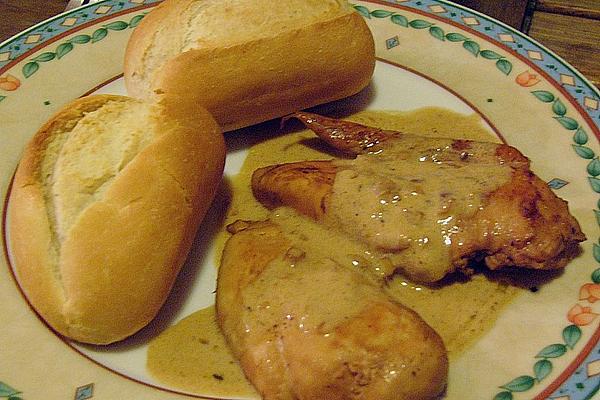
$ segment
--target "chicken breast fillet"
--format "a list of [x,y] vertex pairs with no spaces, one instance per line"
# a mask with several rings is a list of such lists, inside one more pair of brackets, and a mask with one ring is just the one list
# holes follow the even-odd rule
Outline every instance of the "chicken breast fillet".
[[310,161],[270,166],[255,171],[251,185],[256,198],[269,208],[287,205],[330,227],[337,229],[363,241],[374,250],[387,256],[398,269],[415,281],[436,282],[455,270],[467,270],[471,260],[483,260],[490,269],[513,267],[536,269],[561,269],[578,252],[578,243],[586,239],[577,222],[569,212],[567,203],[555,195],[546,184],[530,170],[529,160],[514,148],[503,144],[423,137],[378,129],[308,113],[293,114],[328,144],[355,157],[348,160]]
[[435,399],[444,391],[448,372],[448,360],[442,340],[416,313],[390,299],[376,283],[360,273],[338,263],[335,259],[317,254],[288,236],[277,223],[271,221],[248,223],[240,221],[232,225],[233,235],[226,244],[218,277],[216,305],[218,323],[247,377],[265,400],[320,399],[334,400],[351,399],[374,400]]

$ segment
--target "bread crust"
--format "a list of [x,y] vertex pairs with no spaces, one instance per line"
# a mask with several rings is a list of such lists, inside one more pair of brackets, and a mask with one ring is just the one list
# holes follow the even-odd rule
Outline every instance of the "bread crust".
[[[285,115],[295,111],[353,95],[368,85],[375,66],[373,38],[363,18],[343,1],[330,0],[331,10],[318,17],[310,18],[301,26],[297,23],[291,28],[265,26],[264,31],[250,33],[242,41],[235,38],[198,38],[195,43],[185,45],[185,51],[157,48],[168,44],[176,48],[183,46],[184,16],[190,1],[171,1],[167,0],[145,18],[132,35],[126,51],[124,76],[128,94],[140,98],[149,98],[157,94],[184,95],[209,110],[225,131],[236,129]],[[238,11],[233,7],[219,16],[226,27],[235,17],[234,13],[249,12],[245,8]],[[252,13],[257,14],[264,10],[254,9]],[[278,4],[278,8],[285,9],[286,5]],[[218,17],[206,14],[203,18]],[[234,28],[243,31],[243,25]],[[158,34],[164,39],[155,39]]]
[[60,216],[53,205],[57,193],[49,194],[48,189],[52,185],[46,169],[50,152],[55,152],[57,136],[71,134],[70,130],[86,115],[112,102],[138,102],[125,96],[98,95],[81,98],[67,105],[47,122],[36,134],[26,148],[14,178],[9,207],[11,252],[17,277],[30,303],[50,326],[64,336],[84,343],[105,344],[117,341],[133,334],[150,322],[163,304],[188,253],[196,231],[214,197],[222,176],[225,156],[224,140],[216,122],[205,110],[195,108],[195,114],[175,100],[165,99],[152,108],[151,120],[139,120],[141,125],[154,130],[154,138],[135,155],[109,183],[101,195],[81,210],[68,230],[59,234],[56,221]]

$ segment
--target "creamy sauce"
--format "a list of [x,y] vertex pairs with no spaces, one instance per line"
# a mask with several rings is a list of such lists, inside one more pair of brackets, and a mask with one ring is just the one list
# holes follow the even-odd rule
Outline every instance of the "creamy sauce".
[[[241,170],[234,180],[229,182],[231,194],[231,203],[226,218],[225,225],[232,223],[239,219],[261,220],[267,218],[268,212],[254,197],[249,183],[253,172],[259,168],[275,164],[285,163],[308,160],[328,160],[334,157],[330,149],[310,130],[290,131],[252,146]],[[457,138],[500,143],[499,139],[483,126],[480,117],[475,114],[468,116],[437,107],[427,107],[408,112],[390,111],[363,111],[344,118],[352,121],[389,130],[395,130],[400,132],[428,137]],[[223,228],[218,239],[221,249],[228,237],[228,233]],[[218,259],[215,265],[219,265]]]
[[333,187],[326,223],[363,240],[372,248],[393,255],[394,264],[402,268],[408,276],[420,281],[431,282],[437,281],[453,270],[456,262],[451,253],[452,245],[460,247],[461,243],[453,243],[464,221],[480,210],[487,195],[510,180],[512,170],[509,164],[500,162],[495,155],[495,146],[473,144],[470,149],[456,148],[452,139],[436,139],[405,135],[383,142],[375,152],[359,155],[356,159],[337,161],[338,170]]
[[457,280],[445,283],[436,287],[430,287],[412,283],[406,279],[398,278],[389,282],[386,290],[392,297],[408,307],[413,309],[442,337],[448,351],[450,360],[458,357],[489,329],[493,327],[497,317],[503,309],[522,289],[500,282],[494,282],[482,275],[474,275],[467,281]]
[[[432,286],[428,286],[414,283],[400,276],[383,282],[381,277],[386,276],[392,265],[383,255],[367,251],[360,242],[347,239],[342,234],[334,232],[287,209],[281,208],[273,212],[270,219],[279,225],[287,238],[291,240],[293,246],[303,249],[306,254],[311,254],[314,259],[331,259],[341,266],[359,271],[374,284],[382,286],[387,294],[402,304],[416,311],[443,339],[448,351],[450,358],[456,357],[492,325],[499,311],[517,294],[519,289],[501,282],[496,282],[483,275],[475,275],[467,279],[454,279]],[[318,297],[320,304],[336,303],[341,301],[337,294],[343,291],[334,289],[329,292],[337,295],[332,297],[325,295]]]
[[[385,291],[399,302],[413,309],[440,334],[444,341],[451,359],[457,357],[491,327],[504,306],[518,293],[519,289],[481,275],[476,275],[467,280],[449,280],[432,287],[415,284],[400,276],[386,283]],[[238,396],[256,396],[231,356],[215,326],[214,316],[209,316],[209,311],[200,311],[167,330],[152,343],[148,355],[148,365],[152,374],[167,385],[194,393],[212,393],[216,390],[224,390],[219,395]],[[288,133],[259,143],[251,148],[240,173],[230,183],[231,201],[218,242],[221,249],[229,235],[223,227],[238,220],[265,220],[271,214],[254,199],[250,186],[250,178],[254,170],[267,165],[306,160],[332,159],[333,155],[310,131],[302,130]],[[344,238],[289,212],[279,210],[270,216],[281,226],[285,234],[302,242],[306,252],[326,253],[339,264],[362,271],[376,280],[388,274],[393,267],[387,259],[367,250],[359,243]],[[481,124],[479,115],[466,116],[438,108],[426,108],[411,112],[362,112],[347,118],[358,122],[387,129],[433,137],[444,137],[499,142]],[[336,302],[335,296],[322,296],[322,302]],[[216,348],[206,345],[200,339],[219,344]],[[225,377],[222,381],[214,378],[213,373]],[[233,370],[219,369],[222,364]]]
[[[273,329],[272,323],[283,323],[294,326],[304,333],[329,334],[338,326],[362,311],[368,304],[385,300],[385,295],[360,274],[345,273],[345,267],[339,264],[336,256],[323,257],[323,252],[313,253],[310,248],[314,248],[315,238],[302,237],[303,230],[298,230],[291,234],[286,234],[286,238],[291,238],[293,255],[285,254],[269,263],[258,279],[249,284],[243,291],[242,301],[245,306],[244,315],[240,317],[247,335],[277,340],[281,329],[280,325]],[[335,301],[328,301],[332,296],[335,292]]]
[[229,349],[216,323],[214,306],[210,306],[192,314],[166,330],[151,342],[148,350],[147,367],[150,373],[158,380],[168,386],[191,393],[209,394],[213,396],[230,396],[256,398],[256,392],[250,383],[246,380],[242,371]]
[[[217,298],[224,328],[235,354],[239,355],[251,381],[255,383],[266,398],[309,398],[314,399],[351,398],[396,399],[401,388],[411,393],[411,388],[422,386],[436,395],[442,388],[446,369],[446,352],[439,337],[412,311],[392,300],[380,287],[384,282],[366,270],[347,264],[347,252],[330,249],[322,238],[331,236],[326,228],[302,217],[288,207],[276,210],[270,221],[250,224],[240,223],[232,230],[237,232],[227,246],[220,268]],[[341,247],[355,251],[354,245],[348,246]]]

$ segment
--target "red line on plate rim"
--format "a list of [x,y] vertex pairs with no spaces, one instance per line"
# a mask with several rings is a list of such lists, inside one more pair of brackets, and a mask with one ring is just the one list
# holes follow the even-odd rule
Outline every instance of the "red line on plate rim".
[[83,93],[80,97],[84,97],[90,95],[96,91],[119,79],[123,77],[123,73],[122,73],[108,79],[89,90]]
[[[467,31],[491,44],[500,47],[529,66],[541,75],[565,97],[578,112],[579,116],[583,118],[591,129],[596,139],[600,141],[600,129],[594,122],[592,118],[569,92],[542,68],[536,65],[526,57],[520,54],[508,46],[478,31],[446,18],[428,13],[427,12],[398,4],[393,4],[380,0],[363,0],[363,1],[393,8],[397,8],[432,18],[444,23],[452,25],[462,30]],[[549,50],[544,50],[561,62],[569,66],[572,70],[576,69]],[[517,31],[513,28],[508,26],[508,28],[517,34],[529,40],[534,44],[533,39]],[[492,23],[497,23],[493,19]],[[485,16],[487,19],[492,17]]]
[[467,105],[472,109],[490,126],[494,133],[504,144],[508,144],[508,143],[500,131],[484,113],[480,111],[480,109],[457,92],[442,83],[431,77],[425,74],[411,68],[392,61],[387,60],[377,57],[376,59],[381,62],[394,66],[398,68],[403,69],[431,82],[447,91],[456,97]]
[[600,324],[599,324],[592,336],[580,352],[562,372],[557,378],[548,385],[545,389],[531,400],[542,400],[546,399],[566,381],[576,370],[595,347],[595,345],[600,341]]

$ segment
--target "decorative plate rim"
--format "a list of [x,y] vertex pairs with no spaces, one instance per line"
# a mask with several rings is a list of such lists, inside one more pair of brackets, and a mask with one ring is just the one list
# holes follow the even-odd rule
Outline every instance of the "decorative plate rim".
[[[575,87],[585,86],[595,101],[600,101],[600,90],[575,68],[569,63],[533,38],[489,16],[447,0],[398,1],[388,0],[364,0],[363,2],[402,9],[453,25],[462,30],[467,31],[506,50],[513,56],[518,58],[545,75],[547,79],[578,111],[592,129],[596,139],[600,141],[600,111],[596,108],[594,112],[583,100],[583,93],[571,94]],[[535,60],[529,59],[518,51],[489,34],[480,31],[464,23],[460,23],[423,8],[433,4],[441,4],[461,10],[461,12],[477,16],[518,36],[523,40],[535,46],[545,54],[550,55],[555,61],[575,75],[580,80],[579,85],[566,85],[553,75],[556,71],[550,72],[542,65],[538,65]],[[31,54],[67,35],[97,24],[102,21],[156,6],[162,0],[148,0],[139,4],[129,1],[117,11],[95,16],[81,23],[52,34],[37,44],[29,47],[15,56],[4,60],[0,57],[0,76]],[[575,372],[576,367],[593,353],[600,349],[600,327],[597,327],[586,346],[589,351],[582,357],[583,349],[559,376],[538,394],[535,399],[549,398],[554,395],[565,385]],[[15,35],[0,43],[0,56],[5,48],[9,48],[28,35],[47,28],[54,23],[74,14],[81,13],[106,4],[115,3],[117,0],[103,0],[64,12],[39,23]],[[173,390],[160,387],[133,379],[136,382],[169,392],[199,398],[209,397],[191,395]],[[498,393],[494,399],[499,400],[513,399],[505,393],[513,393],[505,387],[511,383],[501,386],[508,391]],[[600,380],[598,385],[589,392],[581,399],[589,399],[600,389]],[[8,385],[0,381],[0,398]],[[595,283],[600,283],[600,272],[590,279]],[[107,368],[109,370],[128,379],[132,378]],[[8,251],[4,242],[5,257],[8,261]],[[564,376],[567,370],[571,370],[570,375]],[[4,97],[0,94],[0,106]],[[522,392],[524,390],[514,390],[514,392]],[[582,360],[575,362],[580,356]]]

